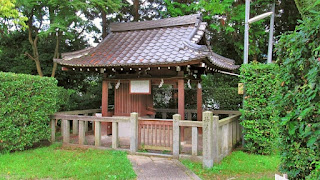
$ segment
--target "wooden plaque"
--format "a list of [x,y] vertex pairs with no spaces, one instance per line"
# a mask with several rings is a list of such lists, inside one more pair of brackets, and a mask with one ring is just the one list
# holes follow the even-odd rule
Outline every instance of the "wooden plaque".
[[238,94],[244,94],[244,92],[243,83],[238,83]]
[[151,94],[151,85],[150,80],[131,80],[130,83],[130,94]]

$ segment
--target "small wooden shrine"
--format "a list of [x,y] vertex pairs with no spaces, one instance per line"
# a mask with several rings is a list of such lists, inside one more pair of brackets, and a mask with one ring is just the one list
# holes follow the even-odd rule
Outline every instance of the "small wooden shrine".
[[[233,60],[223,57],[213,52],[210,47],[206,38],[206,32],[207,23],[201,21],[201,15],[196,14],[184,16],[151,21],[120,23],[114,23],[110,25],[110,34],[97,46],[74,52],[66,53],[62,53],[62,59],[53,59],[65,69],[83,71],[96,71],[103,74],[102,95],[102,116],[128,116],[132,112],[138,112],[141,117],[154,115],[156,111],[153,107],[152,85],[170,84],[178,88],[178,113],[183,115],[185,111],[185,105],[184,88],[186,83],[197,83],[197,119],[202,121],[202,103],[201,74],[223,71],[229,72],[240,67]],[[113,84],[115,90],[114,111],[108,110],[108,87]]]

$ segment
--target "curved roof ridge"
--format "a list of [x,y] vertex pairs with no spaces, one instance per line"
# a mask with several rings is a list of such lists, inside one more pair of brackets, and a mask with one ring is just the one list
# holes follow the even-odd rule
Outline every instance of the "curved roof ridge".
[[92,50],[95,48],[93,47],[89,47],[81,50],[70,52],[62,53],[61,55],[62,59],[71,59],[80,57],[86,55]]
[[111,23],[110,26],[110,30],[113,32],[125,31],[136,30],[159,28],[175,26],[186,25],[191,24],[195,24],[201,19],[201,15],[199,14],[193,14],[191,15],[182,16],[176,17],[168,18],[156,20],[143,21],[137,22],[128,22],[122,23],[124,22],[116,23]]

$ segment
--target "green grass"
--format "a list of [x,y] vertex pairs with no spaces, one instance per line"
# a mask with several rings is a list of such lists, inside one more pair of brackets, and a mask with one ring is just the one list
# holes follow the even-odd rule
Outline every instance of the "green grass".
[[80,149],[71,149],[61,148],[60,144],[55,144],[48,147],[43,147],[41,148],[8,154],[0,155],[0,179],[41,179],[45,178],[54,179],[134,179],[136,175],[129,160],[128,161],[126,152],[107,150],[94,150],[90,149],[86,150]]
[[241,151],[235,151],[230,155],[223,159],[222,162],[209,169],[202,168],[202,163],[195,163],[188,160],[182,160],[182,163],[196,174],[203,179],[228,179],[232,178],[239,179],[274,179],[274,174],[278,172],[278,168],[280,164],[280,157],[276,155],[270,156],[266,156],[250,154],[245,153]]

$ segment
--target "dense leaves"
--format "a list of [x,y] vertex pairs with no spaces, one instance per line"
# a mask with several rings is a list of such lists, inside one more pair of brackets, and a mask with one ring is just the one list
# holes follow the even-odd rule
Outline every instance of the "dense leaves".
[[[308,14],[294,32],[282,36],[277,46],[278,52],[278,62],[281,68],[279,72],[280,80],[279,92],[277,96],[277,107],[280,111],[280,135],[282,160],[282,164],[280,170],[289,174],[289,179],[303,179],[307,177],[311,179],[316,179],[320,177],[320,170],[319,166],[320,158],[320,72],[320,11],[309,10]],[[319,8],[320,1],[317,1],[317,8]]]
[[275,144],[277,137],[277,127],[275,123],[274,117],[277,116],[277,112],[273,106],[272,99],[277,83],[277,78],[276,73],[278,70],[278,66],[274,64],[264,64],[252,63],[250,64],[242,65],[241,70],[241,80],[245,85],[245,95],[244,100],[243,109],[241,109],[242,116],[241,117],[241,125],[243,126],[244,130],[245,149],[251,152],[261,154],[270,154],[273,152]]
[[42,78],[38,76],[25,75],[21,75],[10,73],[6,73],[0,72],[0,147],[0,153],[25,149],[42,140],[48,139],[50,135],[49,130],[50,130],[49,125],[50,120],[49,115],[55,113],[58,107],[57,102],[58,91],[57,82],[54,78]]
[[8,21],[6,20],[12,20],[14,24],[18,24],[22,26],[22,28],[26,28],[25,20],[26,22],[27,18],[20,13],[15,7],[16,0],[1,0],[0,3],[0,30],[3,29],[7,29]]
[[238,86],[239,78],[235,76],[233,76],[222,74],[216,73],[212,75],[209,74],[205,76],[202,76],[203,100],[203,105],[204,103],[206,109],[210,109],[231,110],[238,110],[240,107],[242,103],[242,95],[238,95]]

